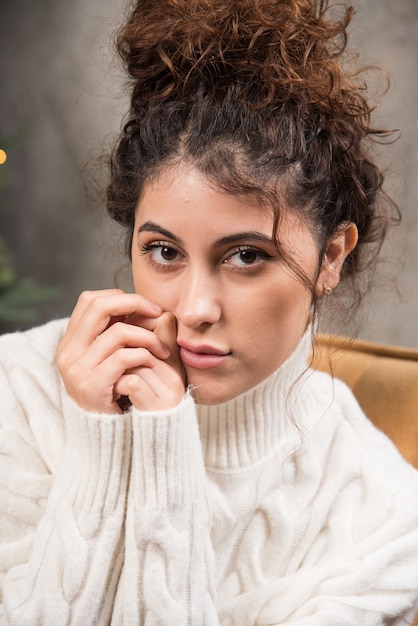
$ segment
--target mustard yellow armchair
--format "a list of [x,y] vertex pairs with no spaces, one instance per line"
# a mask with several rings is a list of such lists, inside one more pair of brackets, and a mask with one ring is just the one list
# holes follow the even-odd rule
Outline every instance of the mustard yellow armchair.
[[[390,437],[406,460],[418,469],[418,349],[406,349],[360,340],[350,340],[342,337],[327,335],[317,335],[314,352],[314,367],[330,373],[344,381],[349,385],[365,413],[376,426]],[[412,625],[418,626],[418,614]]]

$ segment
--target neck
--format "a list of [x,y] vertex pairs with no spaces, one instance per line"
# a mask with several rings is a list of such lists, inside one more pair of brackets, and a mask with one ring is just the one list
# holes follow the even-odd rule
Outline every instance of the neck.
[[311,329],[308,329],[293,353],[271,376],[243,394],[223,404],[212,406],[198,406],[198,415],[206,468],[235,469],[251,466],[282,444],[294,446],[300,437],[299,414],[303,408],[302,377],[308,371],[307,360],[311,345]]

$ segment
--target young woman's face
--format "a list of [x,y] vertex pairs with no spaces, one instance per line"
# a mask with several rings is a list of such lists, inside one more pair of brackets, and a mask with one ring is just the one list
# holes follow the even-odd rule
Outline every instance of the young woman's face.
[[[136,291],[174,315],[177,320],[177,339],[188,382],[194,387],[196,400],[201,404],[215,404],[229,400],[253,387],[273,373],[292,353],[305,330],[310,313],[311,293],[277,252],[272,239],[273,216],[271,210],[263,210],[242,197],[230,195],[214,189],[195,170],[182,168],[164,174],[145,188],[137,207],[132,251],[133,274]],[[280,223],[280,239],[287,251],[312,282],[318,272],[318,250],[309,228],[290,212]]]

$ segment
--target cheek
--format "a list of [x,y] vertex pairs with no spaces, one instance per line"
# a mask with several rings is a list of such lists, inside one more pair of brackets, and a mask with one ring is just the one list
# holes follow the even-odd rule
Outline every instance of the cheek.
[[143,259],[137,259],[132,262],[132,270],[135,292],[138,294],[143,296],[148,299],[152,300],[152,299],[158,291],[156,283],[151,279],[149,269]]
[[279,360],[288,356],[296,346],[304,332],[309,318],[311,302],[311,296],[309,290],[297,280],[290,280],[286,285],[280,284],[273,286],[259,292],[249,308],[242,301],[238,311],[241,322],[244,326],[243,333],[246,338],[245,342],[248,347],[255,346],[266,354],[276,354]]
[[259,292],[254,300],[257,304],[254,310],[254,315],[259,314],[261,319],[268,325],[281,321],[284,322],[287,320],[296,322],[299,317],[305,318],[310,309],[311,295],[308,288],[297,279],[290,277],[285,280],[280,280],[267,286]]
[[139,263],[137,263],[132,266],[135,292],[150,301],[160,306],[165,311],[174,312],[175,298],[174,290],[169,283],[162,283],[151,276],[149,271]]

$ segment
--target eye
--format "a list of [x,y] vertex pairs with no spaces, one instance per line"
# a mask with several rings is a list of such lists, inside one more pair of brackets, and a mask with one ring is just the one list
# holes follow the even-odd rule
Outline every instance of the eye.
[[270,255],[263,251],[252,248],[241,248],[230,255],[225,261],[228,265],[231,265],[238,269],[247,269],[256,268],[266,260],[270,258]]
[[249,249],[247,250],[243,250],[238,253],[235,254],[234,257],[237,257],[237,262],[239,258],[240,265],[241,264],[247,265],[254,264],[259,258],[259,254],[254,250]]
[[176,260],[178,253],[175,249],[168,246],[161,246],[157,248],[155,246],[154,249],[154,256],[156,259],[160,257],[163,261],[167,262],[171,262],[175,260]]
[[153,264],[159,266],[167,266],[176,263],[181,262],[183,258],[180,252],[172,246],[163,242],[153,242],[139,247],[143,255],[149,255],[149,261]]

